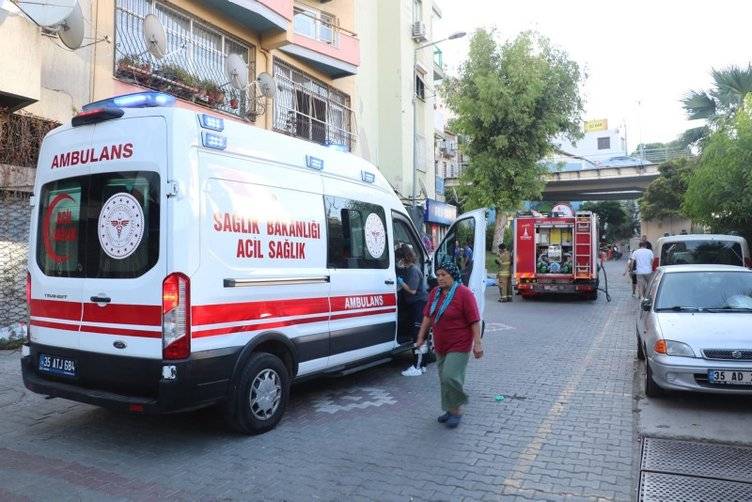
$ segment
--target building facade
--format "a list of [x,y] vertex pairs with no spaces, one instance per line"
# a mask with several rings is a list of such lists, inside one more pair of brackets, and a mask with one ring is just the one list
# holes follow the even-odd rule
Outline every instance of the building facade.
[[[62,47],[55,30],[43,30],[8,0],[0,0],[0,49],[3,55],[3,69],[0,73],[0,232],[0,289],[10,292],[0,319],[0,328],[26,318],[24,285],[29,206],[28,199],[33,186],[36,160],[41,140],[48,131],[73,117],[87,103],[117,95],[153,89],[177,96],[177,106],[202,111],[354,153],[363,156],[354,108],[361,101],[355,86],[361,60],[360,38],[356,32],[356,0],[79,0],[85,31],[82,47],[72,51]],[[274,97],[264,97],[255,79],[262,73],[272,74]],[[165,36],[165,43],[147,43],[155,29],[145,26],[156,19]],[[228,74],[227,63],[231,58],[241,61],[233,75]],[[239,89],[246,80],[252,85]]]
[[[624,162],[627,157],[627,149],[626,136],[623,129],[608,129],[606,125],[598,130],[584,130],[584,136],[575,142],[562,137],[554,141],[557,151],[547,159],[547,163],[551,165],[553,169],[568,171],[595,168],[601,166],[617,165]],[[596,122],[605,124],[605,120]]]
[[439,67],[434,64],[434,47],[417,48],[434,40],[434,24],[442,17],[439,7],[430,0],[358,0],[357,5],[357,26],[361,36],[361,64],[357,78],[360,102],[355,106],[362,146],[360,152],[366,159],[376,164],[406,204],[410,205],[413,192],[413,164],[416,168],[415,185],[416,204],[425,208],[425,199],[436,199],[436,187],[434,153],[434,104],[436,89],[434,81],[444,77]]

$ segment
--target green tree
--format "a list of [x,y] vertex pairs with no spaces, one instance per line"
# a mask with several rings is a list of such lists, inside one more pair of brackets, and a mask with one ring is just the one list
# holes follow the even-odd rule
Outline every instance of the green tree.
[[752,239],[752,119],[745,109],[738,113],[733,123],[713,133],[708,139],[695,169],[691,174],[684,199],[683,210],[692,220],[708,225],[714,232],[727,233],[735,230],[745,236],[748,240]]
[[639,202],[640,211],[642,218],[648,221],[678,216],[684,216],[681,209],[690,176],[695,164],[694,159],[684,158],[679,158],[661,164],[658,168],[660,175],[650,183]]
[[480,29],[472,36],[468,58],[460,68],[460,77],[445,80],[443,92],[449,107],[457,115],[452,124],[453,130],[466,137],[465,153],[469,156],[469,164],[461,176],[460,195],[466,208],[481,207],[495,207],[498,214],[493,242],[494,250],[502,238],[506,220],[503,213],[519,208],[523,200],[536,200],[543,190],[546,167],[538,162],[552,150],[553,138],[560,133],[573,139],[581,136],[580,128],[583,107],[579,92],[579,85],[583,76],[578,65],[564,52],[553,47],[547,39],[531,32],[522,33],[515,39],[500,45],[494,40],[494,33]]
[[697,144],[702,146],[711,133],[721,127],[727,120],[732,120],[736,112],[742,108],[746,95],[752,91],[752,65],[748,64],[746,68],[733,65],[719,70],[713,69],[711,73],[713,78],[713,88],[706,90],[691,90],[682,101],[685,109],[690,119],[705,119],[708,125],[687,130],[680,138],[685,145]]
[[586,202],[582,204],[580,211],[591,211],[597,214],[599,219],[599,235],[610,242],[617,240],[631,237],[634,233],[634,223],[633,218],[626,209],[624,204],[618,201],[600,201],[598,202]]

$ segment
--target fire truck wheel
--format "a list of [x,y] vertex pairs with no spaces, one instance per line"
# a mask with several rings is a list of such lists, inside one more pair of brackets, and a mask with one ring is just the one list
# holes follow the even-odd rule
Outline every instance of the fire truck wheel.
[[271,430],[277,425],[285,411],[289,396],[290,377],[287,369],[281,360],[275,355],[263,352],[259,352],[251,355],[242,370],[232,389],[225,407],[225,420],[232,429],[245,434],[258,434]]

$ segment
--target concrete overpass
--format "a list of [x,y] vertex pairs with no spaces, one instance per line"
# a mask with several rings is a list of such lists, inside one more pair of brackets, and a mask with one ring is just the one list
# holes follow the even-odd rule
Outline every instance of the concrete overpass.
[[[546,184],[542,196],[542,200],[555,202],[576,201],[619,200],[636,199],[640,197],[647,187],[659,175],[657,163],[616,167],[601,167],[589,169],[553,172],[546,175]],[[458,186],[458,178],[445,179],[445,186],[449,188]]]
[[622,200],[639,198],[651,182],[656,179],[659,173],[657,164],[644,164],[635,166],[613,167],[602,167],[571,171],[552,172],[546,176],[546,185],[543,192],[542,200],[555,202],[564,201]]

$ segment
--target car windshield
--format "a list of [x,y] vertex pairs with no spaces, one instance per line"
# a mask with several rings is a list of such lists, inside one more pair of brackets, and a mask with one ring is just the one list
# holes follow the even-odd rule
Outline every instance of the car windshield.
[[655,311],[687,311],[752,312],[752,273],[741,271],[707,272],[692,272],[668,273],[662,278],[655,303]]
[[686,241],[667,243],[662,247],[661,254],[661,265],[698,264],[710,264],[743,265],[744,263],[740,242],[728,241],[706,240],[688,240]]

